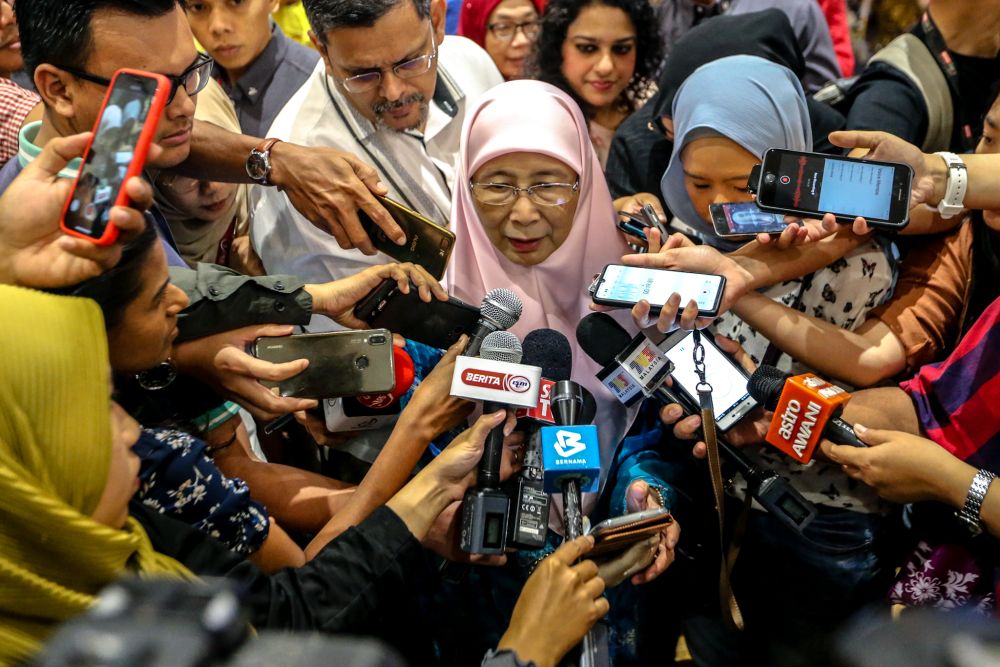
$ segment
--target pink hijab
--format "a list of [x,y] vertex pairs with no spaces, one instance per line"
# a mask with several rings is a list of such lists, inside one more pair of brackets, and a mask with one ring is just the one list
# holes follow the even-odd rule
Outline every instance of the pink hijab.
[[[536,81],[519,80],[503,83],[487,92],[467,117],[463,130],[451,221],[457,239],[446,278],[448,292],[468,303],[478,305],[488,290],[501,286],[513,290],[523,302],[523,316],[511,330],[521,339],[534,329],[549,328],[565,334],[573,348],[573,379],[594,394],[598,408],[596,420],[600,437],[602,465],[602,489],[615,452],[637,411],[625,409],[594,376],[600,368],[576,345],[575,330],[580,320],[590,312],[589,284],[607,263],[617,263],[629,251],[616,227],[612,199],[588,133],[587,124],[577,104],[566,94],[552,85]],[[533,152],[556,158],[576,171],[580,179],[579,200],[571,231],[562,245],[540,264],[528,267],[512,263],[492,244],[481,224],[468,186],[471,175],[492,158],[515,152]],[[593,493],[584,496],[583,509],[588,513],[597,501]],[[561,510],[550,523],[555,530],[561,529]],[[622,323],[631,322],[624,310]]]

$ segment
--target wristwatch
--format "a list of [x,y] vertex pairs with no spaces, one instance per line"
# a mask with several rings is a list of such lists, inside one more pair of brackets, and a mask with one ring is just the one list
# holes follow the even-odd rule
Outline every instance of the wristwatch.
[[270,138],[263,141],[251,151],[246,160],[245,165],[246,171],[248,175],[255,183],[266,186],[272,185],[269,179],[272,166],[270,158],[270,153],[273,146],[281,140],[274,138]]
[[945,195],[939,203],[937,208],[942,218],[948,219],[961,212],[964,208],[963,204],[968,184],[967,169],[965,164],[961,157],[954,153],[948,152],[938,152],[934,154],[943,158],[947,164],[949,169]]
[[964,506],[961,510],[956,511],[957,518],[963,522],[974,537],[983,532],[980,517],[981,507],[990,486],[996,475],[988,471],[980,469],[976,474],[970,486]]

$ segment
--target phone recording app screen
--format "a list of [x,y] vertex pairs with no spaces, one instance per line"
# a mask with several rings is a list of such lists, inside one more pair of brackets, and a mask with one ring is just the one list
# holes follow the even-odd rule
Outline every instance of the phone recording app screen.
[[632,303],[645,299],[654,305],[663,306],[673,293],[680,293],[682,305],[694,299],[701,310],[711,310],[716,306],[719,289],[721,282],[719,276],[613,265],[605,273],[605,279],[601,284],[596,295],[599,298]]
[[[713,401],[716,412],[716,419],[720,420],[747,396],[747,378],[735,367],[733,362],[710,343],[703,342],[705,350],[705,360],[706,378],[712,386]],[[680,342],[665,353],[676,368],[671,374],[675,382],[679,384],[690,397],[698,399],[697,387],[699,380],[695,371],[693,357],[694,341],[693,334],[688,334]]]
[[131,162],[155,91],[156,82],[125,76],[126,82],[115,86],[98,122],[98,127],[73,195],[66,217],[67,227],[100,238],[106,226],[120,187]]
[[773,233],[782,231],[785,227],[783,215],[771,213],[760,209],[753,202],[734,204],[723,204],[722,206],[730,233],[742,234]]
[[845,216],[861,216],[874,219],[888,220],[890,212],[894,169],[890,166],[818,156],[802,156],[782,155],[779,161],[779,172],[777,176],[775,203],[780,207],[833,213]]

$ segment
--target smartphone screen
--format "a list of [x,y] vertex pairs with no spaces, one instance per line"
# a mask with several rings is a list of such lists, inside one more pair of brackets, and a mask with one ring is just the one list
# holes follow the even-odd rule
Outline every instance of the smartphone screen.
[[[726,430],[738,421],[757,405],[757,401],[747,391],[748,378],[741,367],[721,351],[707,336],[703,335],[702,341],[704,345],[706,378],[712,387],[712,397],[715,410],[716,420],[720,429]],[[675,389],[679,387],[692,401],[697,401],[698,394],[697,387],[699,380],[694,367],[693,355],[694,341],[693,332],[676,332],[661,346],[669,360],[674,364],[675,368],[671,374]]]
[[98,238],[102,236],[108,223],[110,212],[118,198],[119,191],[132,160],[158,85],[155,79],[124,74],[119,74],[98,122],[96,133],[90,146],[65,217],[65,226],[86,235]]
[[633,304],[645,298],[653,306],[663,306],[673,293],[680,293],[682,305],[694,300],[702,312],[715,312],[718,307],[723,281],[722,276],[617,265],[609,265],[603,274],[603,278],[594,295],[595,299]]
[[711,204],[711,210],[717,231],[722,235],[750,236],[760,233],[781,233],[785,228],[784,215],[761,210],[754,202],[740,202],[735,203]]
[[[779,208],[815,212],[830,212],[843,217],[863,217],[876,220],[905,219],[905,208],[900,212],[900,203],[905,207],[909,198],[908,177],[906,190],[903,194],[897,171],[906,169],[889,164],[819,155],[776,151],[777,161],[766,160],[762,188],[762,204]],[[897,203],[902,196],[905,200]]]

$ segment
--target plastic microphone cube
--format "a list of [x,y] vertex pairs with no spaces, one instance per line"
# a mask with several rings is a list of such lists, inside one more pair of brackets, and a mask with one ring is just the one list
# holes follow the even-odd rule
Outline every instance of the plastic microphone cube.
[[580,492],[598,492],[601,466],[597,427],[593,425],[559,426],[545,427],[541,430],[544,476],[544,488],[546,493],[562,493],[562,483],[564,479],[571,478],[580,479]]
[[456,362],[451,389],[452,396],[478,401],[490,401],[514,407],[535,408],[538,403],[542,369],[538,367],[474,357],[458,356]]
[[838,415],[851,396],[846,391],[813,374],[808,373],[788,378],[783,388],[766,437],[766,441],[800,463],[808,463],[821,439],[823,431],[830,419]]

